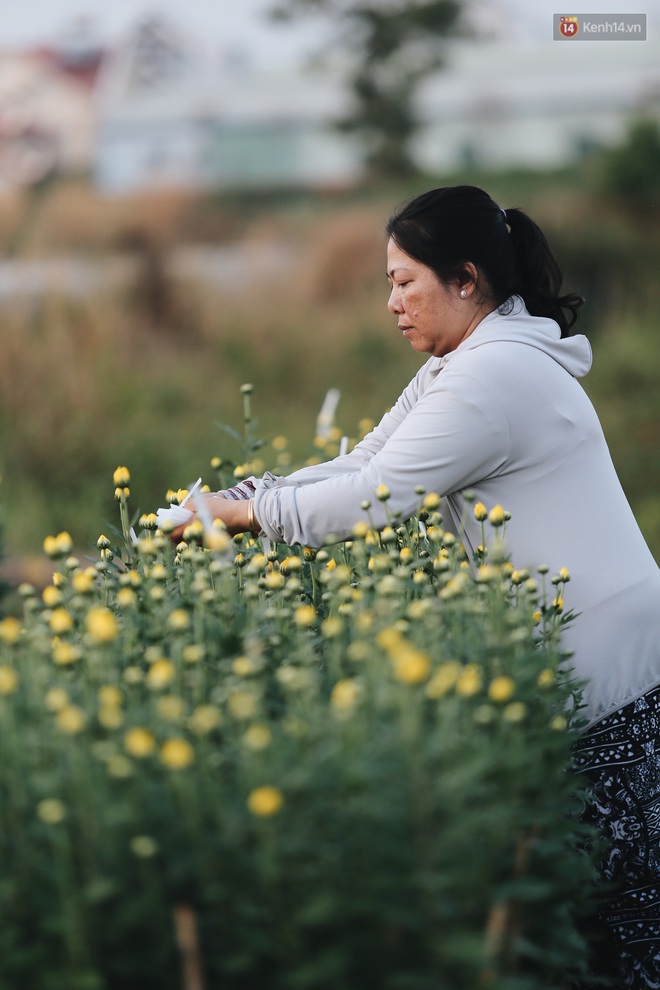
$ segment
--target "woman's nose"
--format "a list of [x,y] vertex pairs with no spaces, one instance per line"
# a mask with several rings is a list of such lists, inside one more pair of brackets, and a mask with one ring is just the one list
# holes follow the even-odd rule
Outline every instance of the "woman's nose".
[[387,305],[389,312],[394,314],[402,312],[402,309],[400,301],[400,296],[397,287],[393,286],[391,290]]

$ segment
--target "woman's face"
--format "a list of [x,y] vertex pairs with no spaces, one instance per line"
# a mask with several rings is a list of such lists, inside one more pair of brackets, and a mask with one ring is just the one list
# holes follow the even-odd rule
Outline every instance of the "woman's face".
[[463,285],[466,296],[460,296],[461,287],[458,283],[445,287],[431,269],[407,255],[391,238],[387,250],[387,276],[392,289],[388,303],[388,310],[398,317],[398,326],[404,336],[415,350],[440,357],[454,350],[472,331],[483,317],[484,313],[475,303],[474,282],[468,282]]

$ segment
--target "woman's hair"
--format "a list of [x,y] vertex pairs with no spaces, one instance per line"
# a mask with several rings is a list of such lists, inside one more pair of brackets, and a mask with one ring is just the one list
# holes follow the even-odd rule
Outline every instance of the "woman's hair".
[[584,300],[576,293],[561,295],[562,274],[542,231],[522,210],[515,208],[502,210],[484,190],[474,186],[462,185],[434,189],[415,198],[393,215],[386,226],[387,233],[406,254],[433,270],[442,283],[448,284],[457,277],[461,284],[471,279],[465,265],[471,261],[488,284],[484,289],[500,309],[513,294],[521,295],[531,315],[553,318],[559,325],[563,336],[567,336]]

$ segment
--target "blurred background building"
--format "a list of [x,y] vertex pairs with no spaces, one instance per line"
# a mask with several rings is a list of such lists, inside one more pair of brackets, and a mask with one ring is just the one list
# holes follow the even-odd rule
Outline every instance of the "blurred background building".
[[[137,18],[129,30],[110,45],[101,45],[89,20],[80,19],[48,46],[33,50],[0,52],[0,184],[32,184],[50,174],[89,173],[99,190],[113,195],[160,185],[194,189],[298,185],[345,186],[361,177],[362,159],[359,144],[333,126],[350,99],[342,83],[342,66],[335,61],[306,68],[298,61],[253,61],[248,51],[229,50],[210,64],[203,56],[201,40],[175,20],[157,13]],[[631,118],[642,116],[660,119],[660,60],[657,41],[583,44],[578,48],[552,41],[503,39],[498,37],[453,40],[447,44],[445,67],[424,84],[418,105],[422,127],[414,148],[420,167],[435,172],[464,166],[557,165],[569,163],[595,146],[610,146],[621,140]]]

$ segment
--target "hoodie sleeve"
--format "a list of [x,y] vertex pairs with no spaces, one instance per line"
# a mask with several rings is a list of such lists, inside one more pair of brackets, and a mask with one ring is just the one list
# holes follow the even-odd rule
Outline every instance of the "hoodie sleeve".
[[392,408],[382,418],[378,425],[357,444],[351,452],[320,464],[304,467],[279,480],[279,486],[298,486],[312,484],[342,475],[356,472],[367,465],[372,458],[381,451],[390,438],[401,425],[414,407],[425,388],[430,377],[431,362],[427,362],[403,391]]
[[[355,468],[311,483],[283,485],[256,491],[255,512],[266,535],[274,541],[316,546],[350,537],[354,524],[365,517],[360,505],[365,499],[372,503],[370,513],[375,525],[382,528],[387,522],[387,512],[400,512],[405,520],[418,509],[419,501],[415,486],[444,496],[471,486],[498,471],[507,459],[510,443],[509,425],[502,404],[484,383],[448,367],[440,373],[403,417],[388,424],[393,427],[374,454],[363,462],[354,458]],[[392,495],[387,507],[376,499],[375,491],[381,485],[386,485]]]

